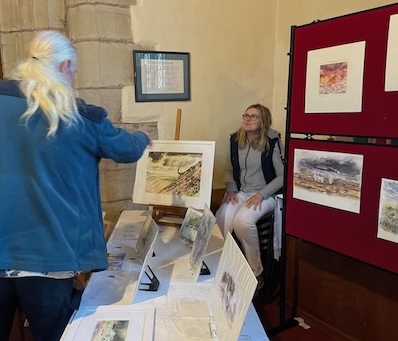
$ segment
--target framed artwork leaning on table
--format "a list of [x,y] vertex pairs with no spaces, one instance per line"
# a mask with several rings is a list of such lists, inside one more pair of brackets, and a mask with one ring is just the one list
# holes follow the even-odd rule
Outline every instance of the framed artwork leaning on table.
[[133,193],[133,202],[142,204],[171,206],[182,207],[191,207],[199,209],[203,209],[206,204],[210,207],[214,163],[215,141],[154,140],[151,146],[148,146],[144,153],[137,163],[136,174]]

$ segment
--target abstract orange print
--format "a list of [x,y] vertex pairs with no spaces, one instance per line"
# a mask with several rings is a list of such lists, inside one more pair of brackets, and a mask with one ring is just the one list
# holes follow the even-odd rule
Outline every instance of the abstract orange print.
[[319,91],[319,95],[341,94],[346,93],[347,83],[347,62],[339,62],[337,63],[321,65],[320,68]]

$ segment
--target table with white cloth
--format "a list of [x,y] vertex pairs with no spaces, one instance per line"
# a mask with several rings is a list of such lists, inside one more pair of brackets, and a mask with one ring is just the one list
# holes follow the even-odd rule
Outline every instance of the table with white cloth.
[[[158,290],[154,291],[137,290],[131,304],[137,306],[151,306],[155,307],[154,341],[184,340],[179,333],[184,328],[192,327],[196,324],[180,321],[178,312],[172,307],[183,299],[190,300],[205,301],[211,289],[213,280],[216,273],[224,242],[222,235],[217,225],[213,228],[211,237],[207,246],[206,253],[203,261],[210,271],[209,275],[200,275],[198,279],[193,278],[189,268],[189,256],[192,249],[181,240],[178,227],[159,224],[159,233],[154,245],[153,251],[149,263],[150,269],[160,282]],[[252,303],[251,303],[238,340],[248,340],[265,341],[269,340]],[[137,217],[137,211],[127,210],[122,212],[108,242],[112,241],[116,235],[120,236],[121,228],[126,226]],[[148,282],[146,275],[142,275],[141,282]],[[90,280],[87,285],[90,286]]]

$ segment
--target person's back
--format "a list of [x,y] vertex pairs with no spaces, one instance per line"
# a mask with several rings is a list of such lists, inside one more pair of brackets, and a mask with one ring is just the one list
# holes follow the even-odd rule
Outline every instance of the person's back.
[[[112,133],[115,137],[120,133],[109,124],[105,117],[105,111],[98,107],[80,105],[81,119],[74,127],[66,127],[62,121],[55,136],[47,137],[48,125],[47,119],[39,112],[30,118],[26,125],[20,118],[26,108],[26,99],[18,96],[20,92],[16,81],[0,82],[0,106],[2,110],[2,123],[0,127],[0,222],[0,240],[7,238],[0,250],[0,269],[16,268],[34,271],[50,271],[103,269],[107,267],[107,261],[104,241],[99,236],[103,235],[102,214],[100,203],[98,164],[99,157],[109,157],[112,151],[102,150],[101,141],[109,148],[107,141]],[[129,142],[130,135],[126,134],[124,143],[126,148],[125,155],[120,155],[121,149],[114,157],[120,162],[131,162],[136,160],[140,155],[129,155],[127,148],[134,150]],[[9,253],[14,256],[17,249],[24,250],[11,263]],[[66,249],[65,242],[71,244]],[[123,143],[119,136],[118,144]],[[48,234],[50,228],[52,233]]]
[[20,65],[15,80],[0,81],[0,246],[0,305],[9,309],[0,313],[0,340],[6,340],[17,302],[21,304],[29,320],[35,340],[57,340],[79,299],[73,298],[72,277],[81,271],[103,270],[107,268],[107,254],[103,228],[98,165],[101,158],[110,158],[117,162],[134,162],[139,160],[150,139],[142,132],[131,133],[113,126],[103,108],[88,105],[81,100],[76,100],[72,84],[76,69],[76,53],[71,43],[61,34],[49,31],[39,34],[32,42],[30,49],[31,58]]

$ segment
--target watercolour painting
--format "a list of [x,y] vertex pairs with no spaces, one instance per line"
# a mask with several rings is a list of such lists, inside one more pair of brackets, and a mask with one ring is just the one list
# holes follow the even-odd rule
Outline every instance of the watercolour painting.
[[362,183],[363,161],[363,155],[346,153],[313,150],[295,149],[294,154],[293,198],[321,205],[356,213],[360,213],[360,203]]
[[71,321],[66,328],[60,341],[102,341],[106,340],[125,341],[152,341],[154,333],[155,307],[151,306],[145,306],[122,305],[118,306],[82,307],[74,313]]
[[398,56],[398,14],[390,16],[389,25],[387,44],[386,64],[385,77],[385,91],[388,92],[394,91],[398,91],[398,62],[397,64]]
[[129,322],[128,320],[99,320],[96,325],[92,336],[90,341],[98,341],[111,340],[124,341],[126,340]]
[[159,227],[155,221],[149,214],[139,235],[136,246],[136,252],[142,263],[144,262],[145,257],[153,251],[154,244],[157,236],[159,232]]
[[203,214],[204,213],[191,207],[189,207],[186,212],[183,222],[180,229],[180,239],[188,245],[192,247],[197,234],[197,231],[199,227]]
[[218,340],[221,341],[238,340],[250,304],[251,304],[257,285],[257,280],[239,247],[230,233],[228,232],[224,245],[220,261],[211,290],[210,299],[211,312],[216,325]]
[[378,231],[377,236],[378,238],[398,243],[398,180],[387,179],[383,178],[381,182],[380,197],[379,207],[378,226]]
[[155,140],[144,152],[142,156],[137,163],[136,175],[133,194],[133,202],[142,204],[171,206],[182,207],[191,207],[199,209],[203,208],[206,203],[210,207],[213,173],[215,145],[215,141],[191,141],[175,140],[167,141]]
[[189,259],[190,266],[196,280],[199,276],[203,261],[206,251],[208,243],[210,239],[214,225],[216,221],[215,217],[206,204],[203,211],[203,215],[200,221],[195,239],[193,243],[192,250]]
[[308,51],[307,58],[305,101],[305,113],[328,113],[351,112],[362,112],[362,106],[363,78],[365,50],[365,41]]

